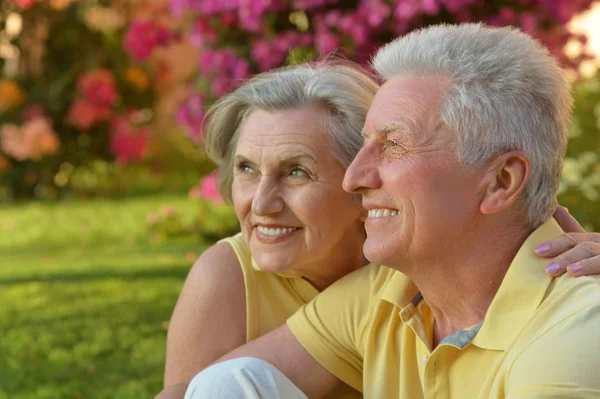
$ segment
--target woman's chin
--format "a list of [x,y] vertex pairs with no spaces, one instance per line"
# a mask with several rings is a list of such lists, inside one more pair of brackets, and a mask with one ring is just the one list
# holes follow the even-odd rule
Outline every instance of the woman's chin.
[[293,267],[285,263],[280,261],[279,262],[275,259],[263,260],[259,259],[255,259],[256,264],[261,271],[268,272],[283,274],[294,274]]

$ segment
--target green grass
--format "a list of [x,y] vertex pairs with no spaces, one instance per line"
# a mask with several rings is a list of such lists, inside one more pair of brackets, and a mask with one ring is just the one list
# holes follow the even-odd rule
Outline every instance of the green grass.
[[106,200],[52,204],[35,203],[0,208],[0,399],[87,398],[151,398],[161,389],[167,324],[190,264],[206,245],[191,238],[172,239],[160,242],[150,242],[146,227],[146,215],[163,205],[171,205],[188,214],[194,213],[194,204],[184,197],[158,197],[116,201]]

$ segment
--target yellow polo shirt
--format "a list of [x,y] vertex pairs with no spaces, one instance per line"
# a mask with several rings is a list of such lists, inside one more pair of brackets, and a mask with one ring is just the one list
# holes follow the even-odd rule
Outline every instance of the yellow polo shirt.
[[600,279],[596,277],[571,278],[567,276],[551,279],[543,271],[547,261],[534,256],[534,248],[544,240],[554,238],[564,233],[552,218],[534,231],[520,248],[482,322],[476,326],[451,334],[432,350],[433,317],[429,308],[408,278],[399,272],[383,266],[371,265],[352,273],[330,287],[288,319],[287,324],[304,348],[323,366],[346,383],[364,393],[364,398],[442,398],[446,399],[499,398],[600,398]]

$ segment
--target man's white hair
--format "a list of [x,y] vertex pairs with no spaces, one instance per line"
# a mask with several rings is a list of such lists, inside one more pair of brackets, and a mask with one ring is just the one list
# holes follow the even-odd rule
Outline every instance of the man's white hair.
[[474,23],[455,25],[437,25],[413,32],[397,39],[380,49],[373,60],[373,67],[385,81],[398,76],[442,76],[450,79],[450,87],[444,95],[441,110],[441,120],[458,135],[457,155],[460,162],[469,166],[479,166],[495,155],[512,150],[521,150],[531,158],[531,178],[521,198],[532,227],[537,227],[551,216],[556,206],[556,198],[567,141],[567,132],[571,117],[572,99],[564,74],[556,61],[540,43],[515,28],[497,28]]

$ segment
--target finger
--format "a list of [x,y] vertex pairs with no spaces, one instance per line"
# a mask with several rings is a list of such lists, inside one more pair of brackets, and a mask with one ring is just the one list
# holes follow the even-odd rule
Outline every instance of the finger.
[[[573,273],[578,272],[577,267],[572,265],[583,263],[583,261],[597,257],[600,253],[600,244],[587,241],[578,244],[560,255],[554,258],[546,268],[546,272],[551,276],[555,277],[561,275],[566,271],[568,266],[574,266],[570,268]],[[590,266],[595,267],[595,262]]]
[[577,233],[585,232],[585,231],[578,221],[568,212],[567,208],[558,205],[553,216],[563,230],[568,233],[570,232]]
[[581,242],[590,240],[590,233],[566,233],[554,239],[545,241],[536,247],[535,251],[538,256],[545,257],[555,257],[565,252],[574,247]]
[[570,276],[576,277],[583,276],[600,274],[600,255],[591,258],[585,259],[575,263],[567,266],[567,271]]

